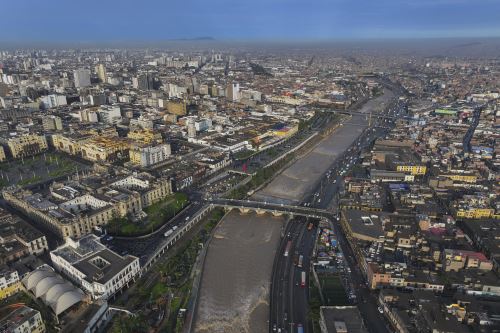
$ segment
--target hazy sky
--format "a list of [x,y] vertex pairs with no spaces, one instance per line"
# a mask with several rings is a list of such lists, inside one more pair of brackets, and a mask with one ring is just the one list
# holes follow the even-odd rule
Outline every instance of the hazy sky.
[[481,37],[500,36],[500,0],[285,0],[65,0],[1,0],[0,41],[95,41],[158,40],[209,36],[219,39],[301,39],[415,37]]

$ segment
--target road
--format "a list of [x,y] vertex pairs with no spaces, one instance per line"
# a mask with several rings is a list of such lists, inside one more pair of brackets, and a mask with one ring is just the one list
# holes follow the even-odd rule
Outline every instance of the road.
[[114,237],[110,240],[106,240],[106,237],[103,238],[103,243],[105,243],[113,250],[123,255],[126,254],[130,254],[140,258],[140,264],[143,265],[156,251],[162,244],[162,243],[168,241],[164,235],[165,232],[175,226],[179,227],[186,223],[188,218],[193,216],[202,209],[205,204],[201,202],[194,202],[188,206],[176,216],[166,223],[156,231],[148,235],[139,237]]
[[[308,291],[307,287],[309,279],[309,272],[311,257],[315,242],[316,230],[316,226],[309,231],[307,227],[309,219],[305,217],[296,217],[290,221],[287,225],[276,256],[273,267],[271,290],[271,299],[269,328],[270,332],[294,332],[298,324],[306,326],[307,320],[308,298]],[[301,284],[303,271],[306,275],[305,285]],[[301,267],[299,259],[302,255]]]

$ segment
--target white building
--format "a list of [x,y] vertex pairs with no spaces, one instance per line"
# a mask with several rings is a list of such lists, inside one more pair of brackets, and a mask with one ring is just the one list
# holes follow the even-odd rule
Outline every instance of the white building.
[[227,88],[227,91],[226,96],[229,100],[234,101],[234,102],[239,100],[240,98],[240,88],[239,83],[232,82],[234,83],[229,84]]
[[116,124],[120,123],[122,119],[120,107],[116,105],[111,106],[105,105],[99,108],[98,112],[100,121],[105,123],[112,124]]
[[205,131],[212,127],[212,120],[209,118],[206,118],[202,119],[195,121],[195,128],[197,132],[200,132]]
[[122,256],[110,250],[100,242],[98,237],[93,234],[89,234],[76,241],[67,237],[66,244],[51,252],[51,259],[56,269],[73,281],[94,299],[108,299],[115,294],[124,288],[128,287],[140,271],[139,258],[130,255]]
[[66,96],[62,95],[58,95],[52,94],[50,95],[41,97],[40,100],[43,105],[43,107],[48,108],[52,108],[60,106],[67,105],[67,101]]
[[78,88],[87,87],[91,85],[90,76],[91,74],[90,70],[86,69],[78,69],[73,72],[74,78],[74,83],[76,88]]
[[159,163],[160,163],[168,159],[171,154],[171,149],[170,144],[166,144],[155,145],[157,146],[140,147],[133,149],[130,154],[131,161],[136,164],[139,164],[143,167],[145,167]]

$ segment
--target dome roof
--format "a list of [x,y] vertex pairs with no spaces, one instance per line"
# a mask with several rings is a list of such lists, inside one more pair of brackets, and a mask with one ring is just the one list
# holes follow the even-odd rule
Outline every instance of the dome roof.
[[46,277],[51,276],[55,276],[55,275],[54,271],[47,267],[43,267],[34,271],[25,278],[23,282],[26,288],[26,289],[31,290],[38,284],[38,282]]
[[63,283],[65,282],[60,277],[55,274],[53,275],[55,276],[48,276],[42,279],[37,283],[35,288],[34,289],[34,294],[36,298],[42,297],[52,286]]
[[82,291],[78,289],[73,289],[75,290],[65,292],[59,297],[58,298],[56,303],[51,305],[51,307],[56,314],[57,315],[58,315],[66,310],[75,304],[83,300],[84,299],[84,295]]
[[34,293],[36,298],[40,298],[58,315],[77,303],[84,299],[85,295],[81,290],[65,280],[54,271],[48,267],[41,267],[29,274],[23,281],[23,283],[27,289]]
[[49,289],[45,294],[43,297],[43,300],[50,305],[51,304],[56,303],[58,298],[63,294],[66,292],[74,289],[74,287],[71,283],[67,282],[63,282],[65,283],[56,284],[49,288]]

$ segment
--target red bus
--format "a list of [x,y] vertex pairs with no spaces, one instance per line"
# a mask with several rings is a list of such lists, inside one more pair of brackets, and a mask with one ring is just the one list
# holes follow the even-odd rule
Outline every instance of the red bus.
[[303,288],[305,288],[306,284],[306,273],[307,272],[303,271],[301,273],[301,282],[300,286]]

